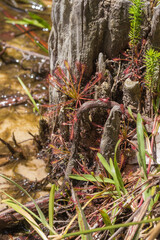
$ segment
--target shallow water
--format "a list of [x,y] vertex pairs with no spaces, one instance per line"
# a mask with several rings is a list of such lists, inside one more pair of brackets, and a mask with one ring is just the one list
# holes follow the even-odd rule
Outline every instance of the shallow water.
[[[11,157],[11,154],[6,146],[0,141],[0,172],[10,177],[14,178],[15,181],[25,179],[32,181],[43,179],[47,174],[46,165],[45,161],[37,156],[37,149],[33,142],[33,138],[29,133],[30,131],[33,135],[38,134],[39,116],[33,113],[33,106],[26,101],[23,105],[10,106],[2,108],[0,108],[0,138],[2,139],[16,149],[13,139],[13,134],[25,157],[25,160],[17,159],[10,161]],[[14,11],[1,3],[0,4],[0,19],[1,23],[0,32],[0,40],[2,40],[9,45],[14,46],[16,49],[11,48],[7,48],[3,59],[0,60],[0,101],[4,100],[6,101],[8,96],[13,96],[13,100],[18,94],[25,94],[25,93],[16,77],[20,77],[31,92],[40,94],[48,91],[44,83],[45,78],[42,73],[44,71],[44,67],[48,68],[48,61],[46,64],[46,60],[34,57],[32,54],[27,57],[23,55],[23,53],[17,50],[17,47],[26,51],[37,52],[42,55],[44,53],[24,34],[14,38],[13,36],[21,33],[14,25],[6,24],[4,18],[6,16],[4,13],[10,14],[15,17],[16,13],[18,18],[22,14]],[[15,190],[10,187],[1,177],[0,179],[0,188],[12,194]],[[37,31],[37,35],[47,42],[48,32]],[[36,197],[46,194],[43,191],[42,193],[38,193]],[[0,205],[0,209],[5,206]],[[50,15],[46,15],[48,19]],[[49,14],[50,9],[48,11]]]

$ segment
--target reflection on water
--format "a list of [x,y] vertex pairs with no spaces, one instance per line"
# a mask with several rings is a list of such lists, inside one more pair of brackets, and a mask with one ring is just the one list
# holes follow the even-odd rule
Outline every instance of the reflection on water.
[[[11,106],[8,102],[8,107],[0,108],[0,138],[15,148],[17,152],[22,151],[24,156],[24,160],[17,157],[11,158],[11,154],[6,145],[0,142],[0,172],[12,177],[18,181],[26,178],[31,181],[40,180],[44,178],[47,174],[45,160],[37,158],[37,149],[33,142],[33,138],[29,133],[30,131],[33,135],[38,134],[39,117],[33,113],[33,108],[30,103],[26,102],[22,105]],[[14,25],[6,24],[4,19],[5,15],[2,13],[6,12],[19,17],[23,13],[17,12],[14,13],[13,8],[8,8],[7,5],[0,3],[0,19],[1,23],[0,30],[0,39],[7,42],[10,46],[15,46],[15,49],[11,48],[7,48],[5,52],[0,59],[0,101],[7,100],[7,96],[13,96],[13,102],[17,94],[25,94],[17,79],[18,75],[33,94],[41,93],[47,91],[45,83],[45,75],[49,66],[49,62],[46,61],[47,57],[43,59],[36,57],[32,54],[27,57],[22,52],[17,50],[18,47],[26,51],[37,52],[42,55],[43,53],[26,35],[21,33]],[[12,189],[5,180],[0,178],[0,188],[8,192],[12,195]],[[43,40],[47,42],[48,34],[47,32],[37,31],[38,36],[43,38]],[[17,148],[13,139],[13,134],[18,144],[21,148]],[[39,10],[36,6],[34,10]],[[2,204],[0,208],[3,208]]]

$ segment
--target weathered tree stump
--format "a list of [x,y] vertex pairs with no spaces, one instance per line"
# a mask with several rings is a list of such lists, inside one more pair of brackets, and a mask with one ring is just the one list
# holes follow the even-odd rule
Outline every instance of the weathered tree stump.
[[[51,74],[53,74],[57,64],[63,68],[64,64],[64,60],[67,60],[71,68],[74,69],[76,60],[87,65],[87,69],[85,76],[86,83],[96,71],[96,67],[98,62],[98,70],[105,74],[105,65],[106,61],[116,56],[127,48],[129,40],[130,20],[128,11],[131,4],[131,0],[53,0],[52,17],[52,28],[49,40],[50,66]],[[158,42],[160,31],[160,5],[155,8],[151,5],[151,1],[147,0],[144,0],[144,13],[142,16],[142,37],[148,38],[149,35],[151,44],[157,48],[160,47],[160,42]],[[124,90],[120,96],[121,102],[127,106],[129,101],[132,100],[132,105],[137,108],[140,96],[140,90],[138,85],[136,84],[130,92],[130,88],[123,88],[123,85],[126,79],[127,78],[121,79],[121,85]],[[50,86],[50,104],[58,104],[61,100],[62,95],[52,86]],[[105,80],[107,83],[107,79],[104,79],[103,85],[110,89],[110,93],[107,92],[107,96],[111,97],[111,101],[113,95],[112,90],[112,86],[105,85]],[[134,93],[135,89],[138,89],[137,98],[134,100]],[[65,119],[59,116],[57,121],[60,125],[60,119]],[[73,147],[72,149],[71,159],[75,152]],[[53,123],[56,124],[55,118]],[[101,84],[98,88],[100,89]]]
[[106,0],[108,1],[100,0],[73,0],[75,1],[67,0],[53,0],[52,17],[52,28],[49,41],[49,46],[51,65],[51,74],[57,64],[63,66],[63,61],[66,60],[69,62],[70,66],[74,68],[75,61],[79,61],[87,65],[87,76],[90,76],[95,70],[95,64],[98,58],[99,53],[102,52],[107,57],[111,58],[115,56],[127,46],[129,38],[128,39],[129,27],[129,18],[128,9],[130,5],[130,0]]

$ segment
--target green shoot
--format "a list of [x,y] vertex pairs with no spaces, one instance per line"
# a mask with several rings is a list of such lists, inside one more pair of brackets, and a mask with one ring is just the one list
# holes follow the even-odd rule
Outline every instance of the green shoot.
[[103,180],[100,176],[95,176],[95,177],[91,175],[88,174],[76,175],[73,174],[69,176],[71,177],[69,178],[81,181],[85,181],[96,182],[103,183],[103,182],[105,183],[114,184],[114,181],[112,179],[106,178],[104,176]]
[[70,175],[70,178],[83,181],[87,181],[101,183],[105,183],[114,184],[115,186],[119,197],[121,197],[121,189],[125,195],[126,193],[127,195],[127,190],[125,189],[122,177],[117,163],[116,156],[117,149],[120,142],[120,140],[119,140],[116,146],[115,151],[114,160],[114,164],[111,158],[109,164],[104,157],[99,153],[97,153],[97,155],[99,159],[103,166],[107,171],[113,179],[108,178],[99,176],[95,176],[87,174],[77,175]]
[[51,26],[49,25],[47,21],[44,20],[44,19],[33,13],[29,12],[29,16],[33,19],[24,18],[21,20],[15,20],[8,18],[6,18],[6,22],[9,23],[13,24],[26,25],[31,25],[41,28],[48,28],[46,29],[51,30]]
[[[73,188],[72,189],[72,196],[76,209],[78,217],[78,222],[80,230],[81,231],[89,230],[89,227],[84,213],[81,206],[78,198]],[[91,240],[93,239],[91,235],[91,234],[84,235],[82,234],[81,236],[82,240]]]
[[141,116],[138,112],[137,119],[137,131],[138,147],[138,160],[139,164],[143,169],[144,175],[144,179],[147,180],[147,170],[146,165],[145,150],[144,135],[142,120]]
[[43,51],[48,54],[48,49],[44,46],[38,41],[35,41],[35,44]]
[[33,104],[34,105],[34,109],[33,110],[38,112],[40,114],[39,108],[38,107],[35,101],[30,93],[28,89],[20,78],[18,76],[18,80],[26,93]]
[[[50,191],[49,202],[49,225],[51,228],[52,230],[53,226],[54,212],[54,203],[55,189],[55,184],[53,184]],[[50,231],[50,235],[53,234],[54,234],[54,231],[53,233],[51,229]]]
[[117,150],[121,140],[119,140],[116,145],[115,149],[114,160],[114,166],[116,174],[120,187],[125,194],[127,194],[127,190],[125,189],[122,176],[120,170],[118,166],[117,159],[116,154],[117,156]]
[[[112,223],[110,218],[106,210],[107,209],[102,209],[104,210],[100,210],[101,215],[103,219],[103,223],[104,222],[106,226],[112,226]],[[111,229],[109,230],[111,235],[114,233],[114,229]]]
[[[132,222],[121,224],[117,224],[113,225],[100,228],[98,228],[82,231],[78,232],[74,232],[66,234],[61,236],[61,239],[64,239],[68,237],[74,236],[78,236],[82,234],[85,234],[97,232],[108,230],[114,229],[118,229],[122,227],[127,227],[136,225],[140,225],[144,223],[152,223],[156,221],[158,222],[160,221],[160,217],[156,217],[158,218],[148,219],[147,219],[140,221]],[[55,236],[50,236],[50,240],[51,239]]]
[[110,157],[110,165],[103,156],[99,153],[97,155],[100,161],[109,174],[112,176],[114,183],[116,187],[117,192],[119,196],[120,198],[121,196],[121,194],[120,187],[121,189],[118,179],[113,163],[112,159]]
[[141,24],[142,20],[142,13],[143,1],[141,0],[131,0],[132,4],[129,9],[130,26],[130,34],[129,32],[130,43],[133,48],[135,47],[140,39]]

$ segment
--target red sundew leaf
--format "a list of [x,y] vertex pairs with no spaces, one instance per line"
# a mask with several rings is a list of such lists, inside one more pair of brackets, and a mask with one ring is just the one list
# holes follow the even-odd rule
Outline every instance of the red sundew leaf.
[[92,125],[99,128],[103,129],[104,127],[93,122],[92,121]]
[[[77,100],[76,105],[76,110],[78,107],[78,103],[80,108],[81,106],[81,101],[79,100]],[[81,99],[81,98],[80,97],[80,99]]]
[[123,56],[131,58],[131,56],[128,56],[130,55],[125,52],[122,53]]
[[132,61],[129,59],[125,59],[121,58],[123,59],[119,58],[115,58],[111,60],[116,61]]
[[109,98],[100,98],[99,100],[105,103],[109,102]]
[[64,83],[66,83],[67,79],[68,80],[62,69],[59,67],[57,67],[54,72],[54,74],[56,77],[57,78],[63,82]]
[[77,84],[78,80],[74,74],[73,73],[72,77],[74,81],[74,84]]
[[70,123],[64,123],[66,122],[62,123],[62,126],[67,126],[72,124]]
[[125,109],[123,104],[120,104],[120,108],[122,113],[124,114],[125,113]]
[[125,161],[125,157],[123,153],[121,153],[120,158],[120,168],[121,170],[124,165]]
[[123,73],[126,75],[131,71],[130,67],[132,66],[130,66],[126,69],[125,69]]
[[111,60],[116,61],[121,61],[123,59],[118,58],[114,58]]
[[64,85],[61,84],[57,79],[58,78],[51,78],[53,79],[48,82],[54,87],[58,89],[60,88],[61,89]]
[[78,121],[77,116],[75,113],[73,120],[73,122],[77,122]]
[[50,73],[47,77],[47,82],[48,82],[52,81],[53,77]]
[[95,80],[91,79],[89,83],[87,84],[86,85],[84,89],[81,93],[81,94],[85,94],[83,93],[86,92],[93,86],[102,79],[102,74],[100,73],[99,72]]
[[66,68],[70,73],[70,66],[68,62],[68,61],[65,60],[64,63]]
[[91,85],[91,88],[93,86],[101,80],[102,80],[102,74],[100,73],[98,77],[95,79]]
[[139,203],[138,208],[142,205],[143,201],[143,196],[142,196]]
[[90,149],[95,151],[99,151],[99,148],[89,147]]
[[83,72],[87,69],[86,68],[85,64],[83,64],[77,61],[75,65],[76,65],[76,67],[80,74],[81,73],[85,73]]
[[89,88],[90,84],[88,82],[85,87],[81,93],[79,94],[81,95],[85,93],[83,92],[87,92]]
[[74,126],[72,125],[71,129],[70,140],[73,140],[74,136]]
[[133,145],[131,145],[131,149],[134,150],[136,150],[136,147]]
[[51,161],[51,164],[55,164],[62,160],[62,159],[58,160]]
[[84,165],[80,164],[81,168],[81,171],[82,169],[84,173],[89,174],[90,174],[87,170]]

